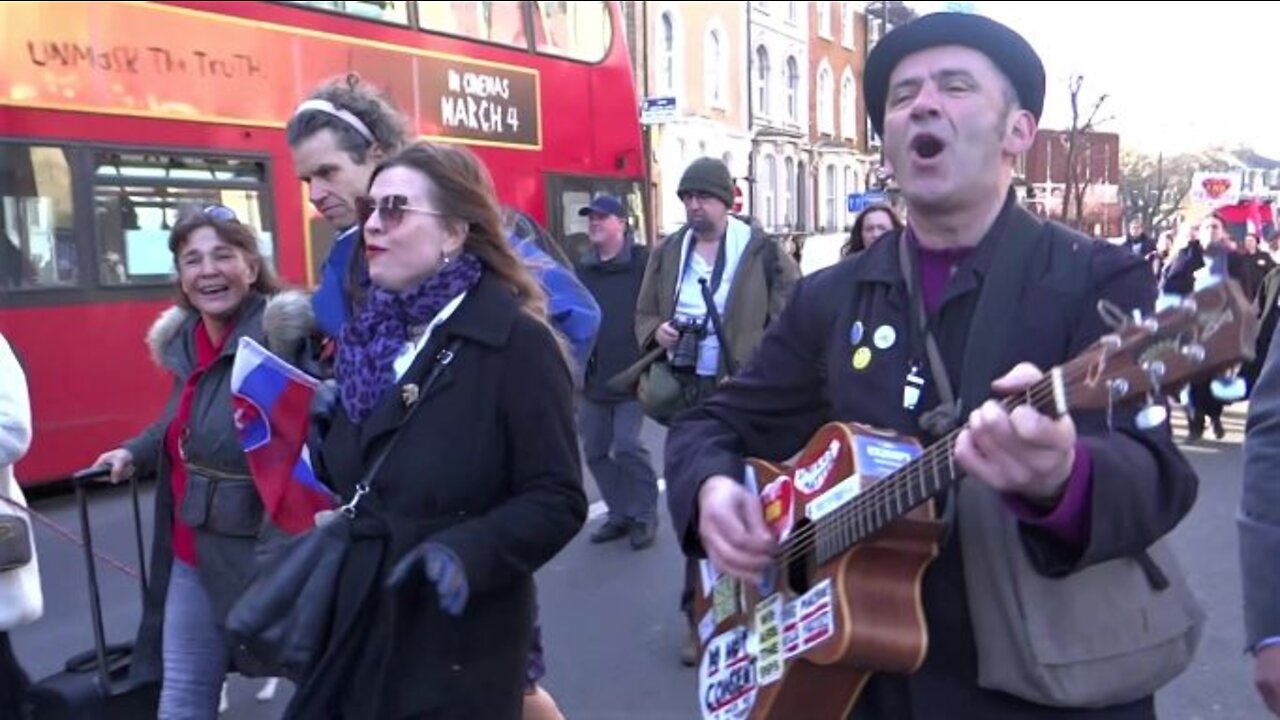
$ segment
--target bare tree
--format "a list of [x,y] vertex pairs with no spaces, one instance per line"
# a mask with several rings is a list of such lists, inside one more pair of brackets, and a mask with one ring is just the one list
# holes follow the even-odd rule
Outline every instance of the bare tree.
[[1065,189],[1062,208],[1062,221],[1074,227],[1081,227],[1084,215],[1084,200],[1086,189],[1092,181],[1089,164],[1091,157],[1089,150],[1090,136],[1100,124],[1107,122],[1110,118],[1099,119],[1099,113],[1109,96],[1105,93],[1096,97],[1086,115],[1082,110],[1083,103],[1081,95],[1084,79],[1083,75],[1074,75],[1069,82],[1071,117],[1071,126],[1065,137],[1067,147]]
[[1121,196],[1127,216],[1140,219],[1146,228],[1151,229],[1167,226],[1180,211],[1190,191],[1193,174],[1199,170],[1227,170],[1230,164],[1211,153],[1187,153],[1170,156],[1159,153],[1155,156],[1134,152],[1125,154],[1122,160]]

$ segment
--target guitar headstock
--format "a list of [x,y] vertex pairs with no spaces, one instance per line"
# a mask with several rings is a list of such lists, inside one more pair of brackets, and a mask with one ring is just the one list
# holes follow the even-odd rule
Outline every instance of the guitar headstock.
[[1245,296],[1235,280],[1227,280],[1206,288],[1155,314],[1142,319],[1129,318],[1115,333],[1105,336],[1063,368],[1063,378],[1069,407],[1085,409],[1105,409],[1133,398],[1170,391],[1186,383],[1216,374],[1253,358],[1259,320],[1253,305]]

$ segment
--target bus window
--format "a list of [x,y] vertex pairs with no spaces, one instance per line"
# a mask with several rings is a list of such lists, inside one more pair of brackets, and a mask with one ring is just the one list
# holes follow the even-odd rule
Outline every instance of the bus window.
[[407,2],[369,0],[365,1],[357,0],[336,0],[332,1],[318,0],[288,0],[293,4],[349,15],[357,17],[404,25],[408,25]]
[[576,261],[581,259],[589,247],[588,220],[578,214],[597,194],[604,193],[616,196],[621,199],[628,212],[628,223],[638,243],[645,245],[651,244],[647,234],[642,193],[640,183],[613,179],[559,176],[549,176],[548,188],[550,204],[548,216],[550,232],[562,245],[567,253]]
[[71,172],[66,152],[62,148],[11,144],[0,144],[0,229],[4,233],[0,241],[0,288],[13,289],[71,286],[79,283],[79,261],[73,230],[73,206]]
[[521,48],[528,48],[522,4],[519,0],[495,1],[417,2],[419,25],[424,30],[455,35]]
[[94,194],[95,220],[100,283],[109,286],[161,283],[170,281],[174,271],[168,244],[169,232],[181,213],[210,204],[220,204],[235,210],[238,220],[257,229],[263,256],[274,266],[274,240],[264,216],[264,201],[260,187],[266,181],[262,163],[215,158],[199,158],[137,153],[129,154],[98,152],[95,156]]
[[604,59],[612,43],[612,28],[608,7],[604,2],[586,1],[538,1],[535,16],[537,48],[540,52],[592,63],[599,62]]

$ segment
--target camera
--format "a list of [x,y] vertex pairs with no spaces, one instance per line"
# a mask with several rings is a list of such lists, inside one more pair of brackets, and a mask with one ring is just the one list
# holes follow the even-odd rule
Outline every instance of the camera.
[[705,336],[705,321],[698,319],[686,319],[676,318],[670,323],[679,335],[677,342],[671,353],[670,367],[672,371],[692,374],[696,371],[699,351],[699,344]]

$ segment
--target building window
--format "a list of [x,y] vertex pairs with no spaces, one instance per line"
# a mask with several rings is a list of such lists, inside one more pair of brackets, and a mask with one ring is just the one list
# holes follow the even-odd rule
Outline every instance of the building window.
[[800,12],[800,2],[787,2],[787,20],[792,24],[798,24]]
[[832,29],[831,6],[831,2],[825,0],[816,3],[818,24],[818,35],[823,38],[830,39],[833,37]]
[[835,132],[834,103],[834,90],[832,72],[828,63],[824,57],[822,64],[818,70],[816,84],[817,101],[818,127],[819,132],[834,136]]
[[[778,184],[776,157],[768,154],[765,158],[765,172],[764,195],[762,202],[764,206],[763,221],[766,228],[773,228],[777,226],[776,204]],[[757,217],[761,216],[756,212]]]
[[769,80],[770,82],[771,71],[767,49],[762,45],[757,48],[756,54],[757,76],[757,112],[767,117],[771,114]]
[[794,122],[798,122],[799,118],[798,108],[799,104],[799,75],[798,64],[794,56],[787,58],[786,67],[787,101],[787,118]]
[[661,45],[660,68],[661,86],[667,93],[674,93],[676,72],[674,23],[670,12],[664,12],[661,17]]
[[840,97],[840,121],[842,137],[849,139],[856,139],[856,96],[855,85],[851,69],[846,67],[843,74]]
[[841,27],[842,43],[847,49],[855,49],[855,14],[853,2],[841,2]]
[[795,227],[796,209],[796,196],[795,189],[796,185],[795,170],[795,164],[793,158],[787,157],[784,162],[785,202],[785,210],[784,223],[789,227]]
[[835,228],[836,207],[836,169],[834,164],[828,164],[825,169],[825,211],[824,225],[827,230],[831,230]]
[[840,193],[840,204],[845,210],[845,222],[840,224],[845,225],[849,224],[849,205],[846,201],[847,197],[858,191],[854,186],[854,169],[845,164],[845,191]]
[[713,106],[721,107],[725,106],[725,84],[722,79],[724,74],[725,56],[722,34],[718,29],[713,29],[708,34],[704,58],[704,78],[707,100]]

